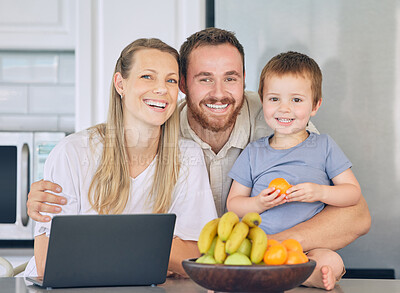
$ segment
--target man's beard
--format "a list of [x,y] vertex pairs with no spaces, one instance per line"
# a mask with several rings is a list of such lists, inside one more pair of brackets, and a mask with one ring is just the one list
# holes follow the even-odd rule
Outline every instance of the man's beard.
[[[209,130],[213,132],[222,132],[230,128],[235,123],[238,116],[240,112],[244,102],[244,93],[240,104],[235,106],[236,102],[233,98],[227,97],[220,100],[212,97],[201,101],[199,105],[195,105],[190,98],[190,92],[186,89],[187,96],[186,94],[187,105],[194,120],[198,123],[205,129]],[[224,104],[229,104],[229,107],[234,107],[234,111],[230,113],[228,117],[224,118],[222,122],[216,122],[217,119],[213,119],[206,115],[201,109],[201,104],[213,104],[218,101]]]

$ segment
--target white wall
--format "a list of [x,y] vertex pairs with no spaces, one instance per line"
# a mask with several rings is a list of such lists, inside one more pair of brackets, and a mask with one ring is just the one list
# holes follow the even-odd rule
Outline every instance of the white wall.
[[75,130],[79,131],[92,125],[105,121],[108,105],[109,91],[115,63],[122,49],[135,39],[143,37],[157,37],[179,50],[180,44],[191,34],[205,27],[205,0],[199,0],[109,0],[83,0],[77,2],[77,9],[76,13],[77,21],[76,60],[76,119]]
[[0,131],[57,131],[70,132],[74,131],[74,104],[75,100],[74,89],[75,76],[74,73],[74,53],[70,51],[38,51],[34,50],[14,51],[5,51],[0,49]]
[[309,0],[265,1],[217,0],[216,5],[216,26],[235,31],[245,49],[246,57],[246,84],[251,91],[257,89],[260,72],[268,60],[278,53],[292,50],[302,52],[314,58],[320,66],[323,74],[323,96],[322,105],[313,120],[320,132],[330,134],[340,146],[353,164],[353,171],[361,185],[363,194],[369,205],[372,221],[370,232],[340,251],[346,266],[352,268],[396,269],[396,278],[400,279],[400,196],[400,55],[400,0],[383,1],[365,0],[327,0],[323,1]]

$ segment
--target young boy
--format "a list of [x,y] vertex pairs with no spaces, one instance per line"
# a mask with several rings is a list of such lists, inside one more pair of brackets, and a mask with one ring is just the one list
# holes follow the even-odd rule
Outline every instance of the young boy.
[[[233,181],[227,201],[227,208],[242,217],[248,212],[259,212],[263,220],[260,226],[268,234],[274,234],[294,226],[299,223],[308,220],[323,209],[325,204],[344,207],[356,204],[361,196],[360,186],[351,169],[351,163],[330,136],[307,132],[306,128],[310,118],[316,114],[321,104],[322,73],[317,63],[306,55],[294,52],[286,52],[273,57],[263,69],[260,77],[259,94],[262,101],[265,121],[274,130],[274,134],[249,144],[238,158],[229,174]],[[345,268],[341,258],[336,252],[326,249],[315,249],[308,252],[308,257],[317,261],[317,266],[313,273],[303,285],[323,288],[329,290],[333,289],[337,280],[339,280]],[[268,186],[274,178],[284,178],[293,186],[282,196],[278,196],[280,191]]]

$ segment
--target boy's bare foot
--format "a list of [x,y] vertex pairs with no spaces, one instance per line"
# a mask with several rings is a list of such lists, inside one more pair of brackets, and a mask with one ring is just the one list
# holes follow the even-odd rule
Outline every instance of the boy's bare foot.
[[322,280],[324,287],[324,289],[328,290],[332,290],[335,286],[336,281],[332,268],[329,266],[322,266],[321,269]]
[[331,267],[326,265],[327,266],[322,266],[318,272],[317,268],[311,275],[302,285],[309,287],[313,287],[320,288],[327,290],[332,290],[335,286],[336,280],[333,271]]

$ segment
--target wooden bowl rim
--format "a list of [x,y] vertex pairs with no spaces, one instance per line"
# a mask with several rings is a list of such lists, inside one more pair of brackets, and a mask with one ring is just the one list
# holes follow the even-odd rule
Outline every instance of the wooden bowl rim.
[[190,258],[182,261],[182,265],[184,263],[189,265],[192,266],[207,268],[222,268],[226,269],[229,268],[242,270],[243,269],[248,270],[263,269],[267,269],[271,270],[275,269],[294,268],[313,266],[315,267],[316,263],[316,262],[310,258],[308,262],[299,264],[295,264],[273,265],[265,265],[260,264],[244,265],[234,265],[216,264],[212,264],[196,263],[197,258]]

